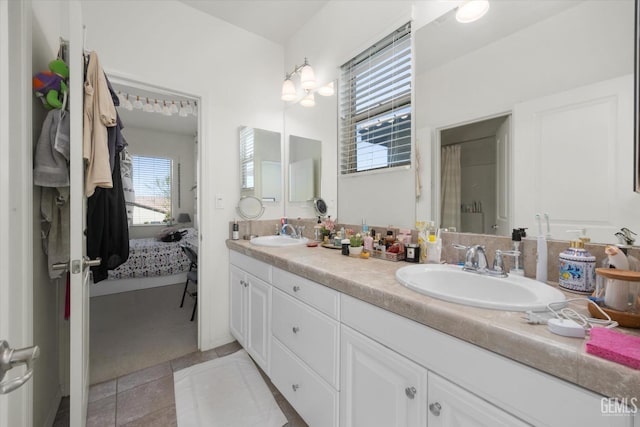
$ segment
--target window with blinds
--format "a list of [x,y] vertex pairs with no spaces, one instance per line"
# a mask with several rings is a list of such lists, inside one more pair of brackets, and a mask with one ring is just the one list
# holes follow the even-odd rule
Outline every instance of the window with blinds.
[[409,22],[341,67],[340,110],[340,174],[350,174],[370,170],[407,165],[411,164],[411,80],[412,76],[411,51],[411,28]]
[[241,190],[250,190],[254,188],[254,139],[255,141],[254,133],[254,129],[249,127],[241,127],[240,132],[240,154],[241,176]]
[[135,193],[135,197],[133,213],[133,225],[150,224],[160,224],[164,221],[172,216],[172,160],[164,158],[139,156],[132,156],[133,164],[133,184]]

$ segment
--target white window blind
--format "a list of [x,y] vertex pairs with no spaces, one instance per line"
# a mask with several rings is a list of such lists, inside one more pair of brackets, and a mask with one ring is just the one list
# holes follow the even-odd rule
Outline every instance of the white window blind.
[[249,127],[241,127],[240,132],[240,153],[241,175],[241,190],[249,190],[254,188],[254,135],[254,129]]
[[340,174],[349,174],[368,170],[393,167],[411,164],[411,80],[412,74],[411,51],[411,28],[409,22],[341,67],[340,108]]
[[133,184],[135,193],[135,197],[133,213],[133,225],[148,224],[156,224],[161,223],[166,219],[171,217],[172,197],[172,160],[164,158],[137,156],[133,156]]

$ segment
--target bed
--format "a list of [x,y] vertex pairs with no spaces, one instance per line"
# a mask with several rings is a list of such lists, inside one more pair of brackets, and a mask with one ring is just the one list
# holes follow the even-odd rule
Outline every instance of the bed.
[[91,285],[91,297],[168,285],[184,282],[190,265],[189,261],[181,249],[181,245],[187,245],[198,252],[198,234],[195,228],[186,228],[187,233],[179,242],[162,242],[155,238],[130,239],[130,245],[129,258],[126,262],[117,268],[108,272],[108,279]]

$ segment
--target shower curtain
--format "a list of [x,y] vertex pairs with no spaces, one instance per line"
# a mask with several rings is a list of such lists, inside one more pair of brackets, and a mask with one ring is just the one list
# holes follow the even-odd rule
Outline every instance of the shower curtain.
[[460,145],[452,145],[441,148],[441,227],[446,228],[455,227],[456,231],[460,231],[461,225],[461,170],[460,157],[461,149]]

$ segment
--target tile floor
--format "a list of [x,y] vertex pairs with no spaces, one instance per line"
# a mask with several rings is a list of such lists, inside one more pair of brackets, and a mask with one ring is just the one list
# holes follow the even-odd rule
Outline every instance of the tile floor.
[[[91,386],[90,390],[87,419],[87,427],[113,427],[117,426],[136,427],[164,427],[177,426],[173,380],[173,372],[196,364],[230,354],[241,348],[237,341],[205,352],[196,352],[125,375]],[[288,421],[287,427],[302,427],[307,425],[267,378],[264,373],[260,371],[281,409]],[[69,425],[69,398],[63,398],[53,427],[65,427]]]

